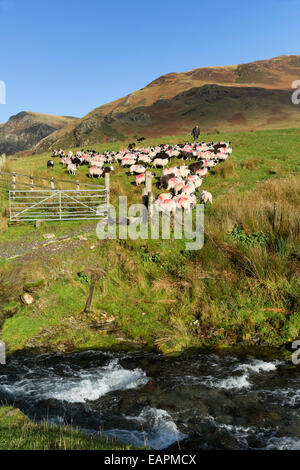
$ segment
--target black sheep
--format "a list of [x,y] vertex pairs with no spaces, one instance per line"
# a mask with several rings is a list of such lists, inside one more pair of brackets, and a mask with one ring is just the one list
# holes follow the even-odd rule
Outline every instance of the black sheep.
[[82,164],[82,160],[79,158],[75,156],[75,158],[74,156],[71,160],[74,165],[76,165],[76,167],[78,167]]
[[165,175],[164,175],[160,177],[160,179],[159,188],[162,189],[162,188],[167,189],[169,180],[174,177],[175,177],[175,174],[173,173]]
[[193,162],[195,163],[191,163],[188,167],[189,171],[190,169],[191,174],[195,174],[197,170],[202,169],[203,169],[203,163],[201,162]]

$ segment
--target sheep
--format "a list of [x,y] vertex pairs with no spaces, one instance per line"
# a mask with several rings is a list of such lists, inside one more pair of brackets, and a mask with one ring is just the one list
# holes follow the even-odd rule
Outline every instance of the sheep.
[[179,178],[175,177],[172,178],[170,178],[168,182],[167,188],[168,192],[170,189],[174,189],[177,184],[183,181]]
[[209,160],[207,161],[205,166],[208,168],[213,168],[216,164],[213,160]]
[[131,175],[136,174],[140,174],[145,173],[146,169],[146,168],[140,165],[132,165],[130,168],[130,173]]
[[183,182],[179,182],[175,185],[174,190],[174,192],[177,197],[178,193],[182,191],[185,185],[185,183]]
[[191,152],[185,151],[181,151],[180,154],[180,158],[184,160],[189,160],[193,157],[193,153]]
[[81,157],[80,159],[78,156],[76,156],[72,158],[71,159],[72,164],[73,164],[78,168],[82,163]]
[[60,163],[64,165],[65,166],[67,166],[72,163],[71,159],[68,157],[62,157]]
[[188,168],[189,168],[191,174],[197,174],[195,173],[199,170],[202,170],[203,169],[203,165],[202,162],[193,162],[195,163],[191,163]]
[[184,186],[181,191],[182,194],[185,195],[189,195],[195,193],[195,189],[196,189],[194,184],[193,183],[189,183],[185,185]]
[[100,169],[102,168],[96,166],[92,166],[91,168],[90,166],[89,172],[89,176],[92,177],[97,176],[98,178],[103,175],[103,169]]
[[190,170],[189,168],[185,166],[180,166],[182,167],[179,167],[176,173],[177,176],[180,177],[185,178],[190,174]]
[[187,179],[187,183],[191,183],[190,182],[194,184],[196,189],[200,187],[202,184],[202,179],[197,175],[189,175]]
[[200,196],[200,202],[202,202],[206,205],[209,201],[210,204],[214,203],[212,201],[212,194],[210,192],[206,191],[202,191],[202,192]]
[[135,164],[136,160],[134,157],[130,156],[131,157],[127,156],[122,158],[121,166],[125,167],[126,166],[131,166]]
[[151,162],[151,158],[149,156],[145,155],[141,155],[140,157],[139,155],[138,162],[140,162],[146,164],[150,164]]
[[176,211],[176,203],[174,200],[170,199],[164,199],[163,201],[157,202],[157,200],[155,204],[157,209],[160,211],[168,212],[173,214],[173,216],[175,215]]
[[163,193],[159,195],[157,201],[158,203],[159,201],[159,203],[163,201],[163,200],[172,199],[172,194],[170,193]]
[[153,167],[155,168],[160,167],[162,168],[168,165],[168,159],[155,158],[153,162]]
[[162,189],[162,188],[167,189],[170,178],[171,179],[175,177],[175,173],[170,173],[172,174],[162,175],[164,176],[160,177],[159,188]]
[[208,169],[206,168],[202,169],[197,170],[195,174],[200,177],[204,177],[207,176],[208,172]]
[[136,186],[138,186],[143,183],[145,183],[145,173],[143,173],[136,176]]
[[177,197],[179,198],[175,198],[175,202],[177,207],[186,210],[188,213],[191,209],[191,208],[195,207],[196,203],[196,199],[195,195],[185,195],[181,196]]
[[75,164],[71,163],[69,163],[67,167],[68,173],[74,175],[75,175],[76,171],[77,171],[77,166]]
[[163,175],[166,175],[174,173],[175,177],[177,175],[178,169],[177,167],[172,167],[174,168],[167,168],[163,169]]

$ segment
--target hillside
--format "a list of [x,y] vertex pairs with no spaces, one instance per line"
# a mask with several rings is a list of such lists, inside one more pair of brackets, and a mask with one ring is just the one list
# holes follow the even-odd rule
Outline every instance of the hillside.
[[[205,247],[201,250],[185,251],[185,240],[98,240],[94,224],[86,221],[48,222],[36,228],[31,223],[7,225],[8,207],[7,192],[0,193],[0,284],[0,339],[5,342],[9,352],[71,352],[90,349],[150,348],[166,353],[182,351],[191,347],[282,348],[300,336],[299,280],[300,266],[299,238],[300,152],[299,129],[202,135],[205,141],[218,139],[233,142],[232,157],[211,172],[200,187],[213,193],[214,204],[205,208]],[[51,178],[100,184],[101,180],[88,178],[86,167],[81,167],[74,178],[56,159],[54,169],[47,169],[48,153],[7,159],[7,170],[23,174],[27,173],[44,178]],[[141,202],[142,188],[133,184],[136,178],[127,174],[128,170],[116,165],[111,180],[111,203],[117,208],[119,195],[128,196],[128,204]],[[90,279],[82,272],[92,268],[103,268],[108,275],[96,288],[92,314],[84,314],[83,310],[89,291]],[[27,307],[19,300],[24,291],[31,292],[36,301]],[[167,136],[165,140],[169,144],[187,142],[189,135]],[[114,150],[123,148],[126,141],[108,145]],[[159,144],[160,138],[145,141],[146,146]],[[107,144],[96,144],[96,151],[104,152]],[[159,193],[156,178],[153,187],[155,198]],[[182,164],[181,160],[173,159],[174,166]],[[162,170],[155,170],[159,178]]]
[[0,153],[13,154],[19,151],[30,149],[42,139],[57,130],[63,127],[67,124],[76,119],[77,118],[68,117],[47,115],[24,111],[10,117],[7,123],[0,125]]
[[46,150],[52,146],[78,146],[92,144],[99,142],[111,142],[119,140],[133,139],[142,135],[149,137],[187,132],[196,121],[206,131],[217,130],[224,131],[298,127],[300,120],[300,108],[291,104],[291,83],[300,77],[300,56],[281,56],[272,59],[237,65],[221,67],[207,67],[181,73],[170,73],[160,77],[141,89],[113,102],[100,106],[78,121],[69,123],[65,128],[59,130],[43,140],[38,146],[39,151]]

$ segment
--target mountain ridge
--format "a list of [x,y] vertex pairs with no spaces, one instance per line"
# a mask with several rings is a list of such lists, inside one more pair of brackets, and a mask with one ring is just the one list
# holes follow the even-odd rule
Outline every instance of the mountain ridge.
[[[300,126],[300,106],[293,106],[290,99],[292,82],[300,78],[300,55],[281,55],[274,58],[233,65],[202,67],[183,72],[171,72],[160,76],[140,89],[118,99],[95,108],[81,118],[58,118],[65,121],[55,122],[56,128],[51,120],[46,121],[45,115],[40,115],[41,128],[30,144],[36,152],[47,150],[57,147],[73,147],[91,145],[98,142],[112,142],[118,140],[134,139],[142,134],[148,137],[178,133],[186,133],[197,122],[204,130],[242,130],[295,127]],[[7,124],[0,126],[0,152],[1,150],[1,135]]]
[[33,147],[44,138],[70,122],[77,119],[72,117],[56,116],[46,114],[36,113],[29,111],[22,111],[10,117],[7,122],[0,125],[0,153],[4,153],[10,155],[20,151],[31,149]]
[[[144,87],[118,99],[95,108],[82,118],[57,131],[37,145],[37,149],[46,149],[54,146],[82,146],[99,142],[132,139],[142,133],[147,137],[157,136],[158,131],[172,136],[175,132],[185,132],[196,122],[206,129],[228,129],[245,130],[261,128],[288,127],[300,125],[299,118],[300,109],[292,105],[290,99],[292,82],[300,77],[300,55],[283,55],[269,59],[228,66],[203,67],[181,73],[173,72],[161,76],[151,82]],[[207,86],[212,88],[205,91],[216,95],[215,85],[231,94],[232,101],[215,99],[215,116],[213,120],[212,109],[207,104],[207,100],[201,99],[201,88]],[[194,113],[189,105],[188,92],[198,89],[194,96]],[[236,90],[244,90],[239,103],[235,103]],[[255,93],[259,93],[261,102],[255,100]],[[177,102],[177,116],[174,112],[174,101]],[[229,107],[224,114],[223,106]],[[200,113],[206,113],[207,119]],[[265,90],[262,94],[257,90]],[[165,124],[168,119],[169,125]],[[281,92],[285,93],[284,98]]]

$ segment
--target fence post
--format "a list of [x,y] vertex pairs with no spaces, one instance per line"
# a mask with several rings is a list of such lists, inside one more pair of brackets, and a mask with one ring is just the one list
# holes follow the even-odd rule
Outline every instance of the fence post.
[[16,188],[16,174],[14,171],[12,174],[12,189],[15,190]]
[[147,199],[148,215],[149,222],[151,222],[152,217],[153,213],[153,201],[152,182],[152,175],[151,171],[147,170],[146,172],[145,179],[145,194],[147,195]]
[[34,190],[34,177],[32,176],[30,176],[30,190]]
[[80,189],[80,184],[79,180],[76,180],[76,191],[79,191]]
[[50,180],[50,186],[53,191],[55,188],[54,178],[52,177]]
[[146,206],[147,208],[148,206],[148,194],[146,189],[145,186],[142,190],[142,204]]
[[111,204],[110,203],[110,173],[105,173],[105,185],[106,195],[107,205]]

